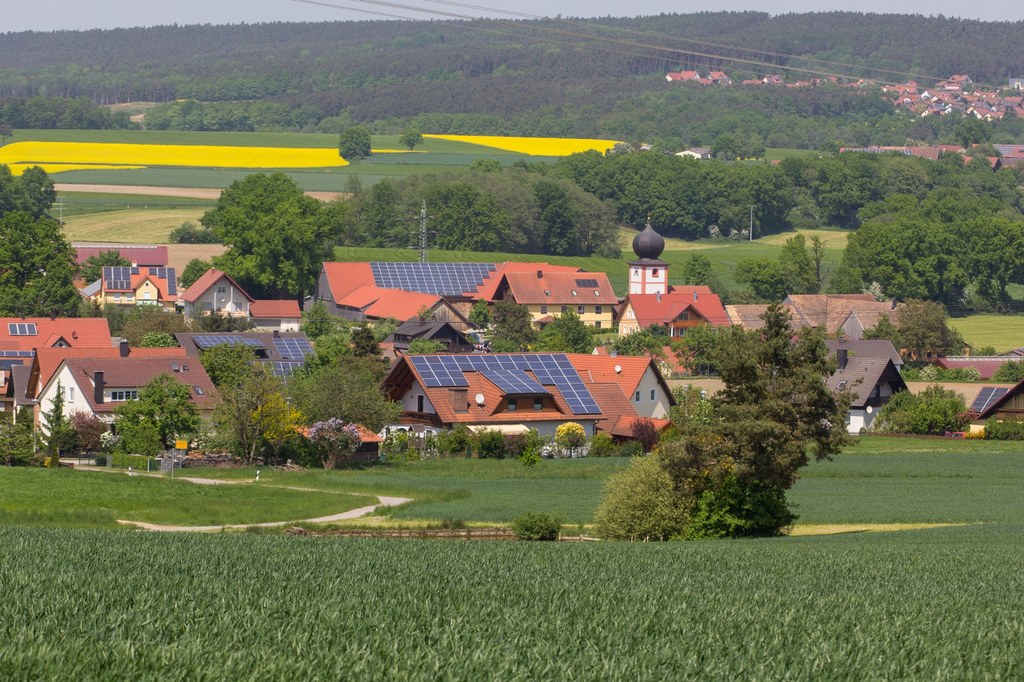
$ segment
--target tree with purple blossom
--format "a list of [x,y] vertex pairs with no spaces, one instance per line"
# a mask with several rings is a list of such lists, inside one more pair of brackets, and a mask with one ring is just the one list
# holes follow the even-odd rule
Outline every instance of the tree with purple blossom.
[[361,436],[356,425],[337,418],[331,418],[326,420],[315,422],[309,429],[308,438],[317,448],[323,467],[327,469],[336,468],[350,457],[361,443]]

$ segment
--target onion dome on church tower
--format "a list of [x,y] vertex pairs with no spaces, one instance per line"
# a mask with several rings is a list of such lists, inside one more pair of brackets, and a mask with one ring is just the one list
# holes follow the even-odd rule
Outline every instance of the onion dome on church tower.
[[634,238],[632,245],[635,253],[639,259],[650,260],[657,260],[663,252],[665,247],[665,241],[663,237],[653,229],[649,216],[646,227],[638,234]]

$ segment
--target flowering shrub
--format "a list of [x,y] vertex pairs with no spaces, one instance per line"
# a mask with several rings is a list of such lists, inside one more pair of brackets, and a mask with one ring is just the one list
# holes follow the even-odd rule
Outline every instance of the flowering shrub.
[[332,418],[327,420],[316,422],[309,429],[308,439],[315,445],[320,456],[322,467],[327,468],[336,468],[350,456],[358,447],[361,442],[361,438],[357,426],[337,418]]
[[556,430],[555,443],[561,450],[569,452],[570,456],[575,456],[576,450],[582,447],[586,442],[586,435],[583,426],[575,422],[567,422],[558,426]]

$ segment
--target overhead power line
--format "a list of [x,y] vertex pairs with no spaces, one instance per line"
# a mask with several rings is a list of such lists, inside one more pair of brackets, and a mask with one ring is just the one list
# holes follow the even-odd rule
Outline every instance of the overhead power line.
[[[750,65],[766,69],[785,69],[818,76],[841,78],[851,80],[863,78],[865,72],[878,73],[904,77],[940,80],[938,77],[827,60],[811,57],[720,43],[705,40],[568,19],[555,19],[527,13],[450,0],[422,0],[428,3],[462,8],[526,19],[531,23],[502,19],[494,19],[438,9],[381,0],[348,0],[352,2],[393,8],[399,10],[446,18],[453,21],[448,25],[464,29],[527,38],[523,31],[532,31],[610,45],[615,48],[586,45],[590,49],[637,58],[654,58],[671,65],[677,55],[685,55],[722,62]],[[663,41],[680,41],[715,49],[738,51],[739,55],[624,39],[614,38],[540,25],[543,20],[590,29],[598,29]],[[420,18],[317,0],[292,0],[301,3],[410,21],[424,20]],[[742,52],[811,64],[805,66],[789,63],[784,64],[742,55]],[[508,26],[506,29],[459,22],[491,22]],[[549,37],[544,40],[578,48],[580,43],[555,40]],[[832,65],[859,72],[851,73],[818,67]],[[897,85],[899,81],[874,79],[879,83]]]

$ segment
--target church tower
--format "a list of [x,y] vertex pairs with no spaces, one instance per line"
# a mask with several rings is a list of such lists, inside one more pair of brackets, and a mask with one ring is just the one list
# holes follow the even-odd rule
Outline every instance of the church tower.
[[668,264],[659,259],[664,250],[665,244],[664,238],[654,230],[649,217],[646,226],[634,239],[632,245],[637,259],[630,262],[629,287],[629,294],[663,294],[668,292]]

